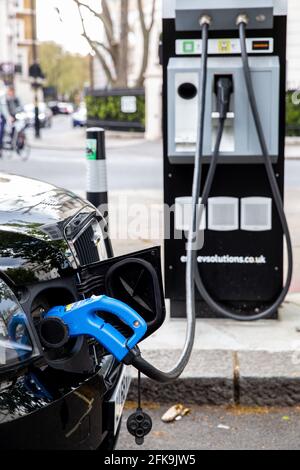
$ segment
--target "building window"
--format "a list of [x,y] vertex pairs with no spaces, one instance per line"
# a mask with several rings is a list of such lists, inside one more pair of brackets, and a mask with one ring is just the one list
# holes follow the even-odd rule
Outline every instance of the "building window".
[[23,0],[15,0],[15,6],[16,10],[23,10],[24,7]]
[[27,49],[20,49],[17,56],[17,61],[18,73],[20,73],[24,78],[27,76],[29,67],[28,60],[28,54],[26,50]]
[[16,20],[16,33],[17,41],[20,42],[24,41],[25,37],[25,28],[24,21],[20,19]]

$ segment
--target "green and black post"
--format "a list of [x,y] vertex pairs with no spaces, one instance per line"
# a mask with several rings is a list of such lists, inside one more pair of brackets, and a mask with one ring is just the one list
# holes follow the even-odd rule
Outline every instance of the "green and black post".
[[106,219],[108,216],[108,197],[107,176],[106,157],[105,134],[104,128],[89,128],[87,131],[87,144],[86,148],[87,162],[87,200],[92,203],[95,207],[99,208]]

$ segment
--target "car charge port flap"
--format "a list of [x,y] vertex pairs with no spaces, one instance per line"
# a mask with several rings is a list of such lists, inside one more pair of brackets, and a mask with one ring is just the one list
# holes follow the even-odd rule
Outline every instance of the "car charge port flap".
[[86,298],[103,294],[121,301],[125,303],[135,310],[146,322],[148,330],[145,337],[149,336],[159,329],[165,319],[165,310],[164,295],[161,268],[161,251],[159,246],[123,256],[113,258],[81,268],[79,272],[81,281],[78,287],[79,294],[83,295]]

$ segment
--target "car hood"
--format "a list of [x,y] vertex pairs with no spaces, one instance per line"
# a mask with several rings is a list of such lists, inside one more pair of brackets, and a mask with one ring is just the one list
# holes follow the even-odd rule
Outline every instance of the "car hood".
[[88,213],[95,209],[91,205],[71,192],[40,181],[18,176],[0,173],[0,272],[5,273],[15,283],[20,284],[51,279],[61,276],[63,272],[71,270],[68,258],[69,248],[64,236],[65,225],[79,212],[83,212],[85,207]]

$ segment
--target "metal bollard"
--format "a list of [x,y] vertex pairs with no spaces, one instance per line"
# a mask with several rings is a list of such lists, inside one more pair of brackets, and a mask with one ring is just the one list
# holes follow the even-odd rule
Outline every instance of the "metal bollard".
[[87,200],[93,204],[96,208],[102,207],[102,213],[107,220],[108,215],[108,198],[107,175],[106,158],[105,135],[104,129],[100,128],[89,128],[87,131],[87,145],[86,149],[87,163]]

